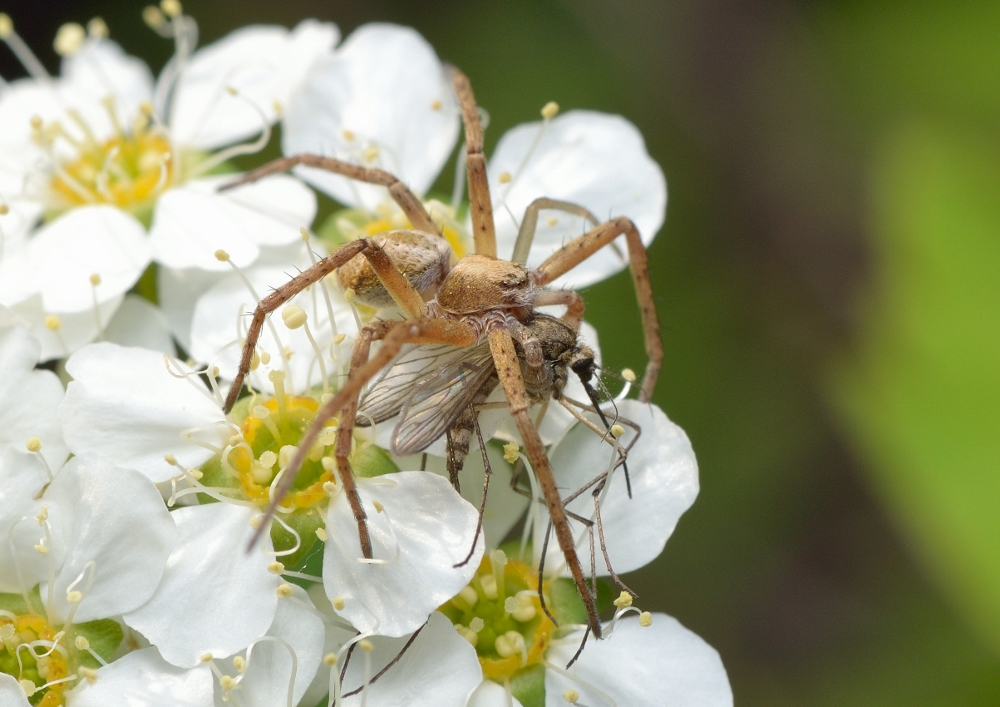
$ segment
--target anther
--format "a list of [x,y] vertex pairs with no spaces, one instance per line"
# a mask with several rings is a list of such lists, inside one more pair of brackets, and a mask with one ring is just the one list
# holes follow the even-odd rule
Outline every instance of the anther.
[[469,629],[478,634],[485,626],[485,622],[482,618],[477,616],[472,619],[469,623]]
[[332,481],[325,481],[322,486],[324,493],[331,497],[335,495],[337,491],[336,484]]
[[177,460],[175,456],[171,454],[164,455],[164,459],[169,465],[174,466],[178,464]]
[[260,454],[258,461],[265,469],[272,469],[279,458],[277,456],[272,450],[267,450]]
[[503,454],[505,461],[512,464],[516,462],[519,455],[519,445],[512,442],[504,445],[503,448]]
[[238,655],[233,657],[232,662],[233,665],[236,670],[242,673],[245,669],[246,665],[245,659],[241,656]]
[[336,654],[331,652],[323,656],[323,662],[326,666],[331,667],[337,664],[337,658]]
[[354,132],[345,129],[342,134],[345,141],[350,142],[354,140],[356,136]]
[[437,99],[435,99],[431,104],[431,109],[435,111],[437,111],[441,110],[442,106],[443,105],[441,100]]
[[36,437],[29,437],[26,441],[26,447],[29,452],[36,453],[40,451],[42,447],[41,441]]
[[349,303],[353,302],[356,297],[356,291],[352,288],[346,288],[343,293],[344,299]]
[[579,693],[575,689],[569,688],[565,690],[562,696],[564,700],[568,703],[572,704],[576,704],[580,697]]
[[179,0],[161,0],[160,4],[160,8],[167,17],[174,18],[182,14],[182,6]]
[[95,287],[99,286],[102,281],[100,275],[97,273],[92,273],[89,277],[90,284]]
[[315,533],[317,537],[320,541],[326,542],[328,539],[328,534],[325,528],[320,527],[316,529]]
[[77,636],[75,639],[75,645],[78,650],[89,650],[90,646],[89,640],[83,636]]
[[10,17],[7,13],[0,13],[0,39],[7,39],[13,32],[13,23]]
[[296,445],[284,445],[279,449],[278,458],[279,468],[287,468],[298,453],[299,449]]
[[25,679],[20,679],[19,683],[26,696],[30,698],[35,693],[38,688],[36,686],[31,680]]
[[499,176],[499,182],[502,184],[506,184],[512,181],[512,176],[510,172],[504,171]]
[[648,627],[652,625],[652,617],[650,612],[645,611],[640,614],[639,618],[639,622],[640,626],[644,627]]
[[550,101],[541,109],[541,114],[544,119],[549,120],[556,116],[560,110],[559,106],[556,102]]
[[58,331],[61,327],[61,320],[59,316],[52,314],[45,317],[44,323],[47,329],[54,332]]
[[363,651],[368,653],[372,653],[375,648],[374,644],[368,639],[363,639],[356,644]]
[[378,147],[374,146],[369,146],[363,150],[362,155],[363,159],[368,162],[372,162],[377,159],[380,153]]
[[490,600],[494,600],[498,597],[496,578],[492,575],[483,575],[480,580],[484,596]]
[[372,504],[374,508],[375,508],[377,513],[382,513],[384,510],[384,506],[377,500],[373,499]]
[[300,227],[300,237],[304,242],[308,242],[310,237],[309,232],[305,227]]
[[346,333],[339,333],[333,337],[332,342],[337,345],[341,344],[346,338]]
[[478,594],[472,586],[466,585],[457,595],[468,604],[471,609],[478,603]]
[[559,219],[555,217],[548,217],[546,220],[546,224],[549,228],[554,227],[559,224]]
[[78,52],[82,47],[86,38],[86,32],[84,28],[77,23],[65,23],[58,30],[53,45],[56,53],[63,57],[70,56]]
[[221,262],[228,262],[230,258],[228,252],[223,249],[217,249],[214,254],[217,260]]
[[523,653],[525,649],[525,643],[522,635],[515,631],[509,631],[495,638],[494,647],[496,651],[503,659],[519,653]]
[[227,86],[226,88],[225,86],[225,90],[230,96],[235,96],[239,95],[239,90],[232,86]]
[[83,593],[78,590],[71,590],[66,593],[66,598],[67,602],[73,604],[77,604],[82,601],[83,597]]
[[263,352],[260,356],[260,360],[263,365],[268,365],[271,359],[271,355],[267,352]]
[[42,555],[46,555],[48,552],[48,547],[41,543],[34,545],[35,551]]
[[0,216],[6,215],[10,212],[9,206],[5,203],[0,203]]
[[232,690],[236,686],[237,682],[232,676],[228,675],[222,675],[219,679],[219,684],[223,691],[227,692]]
[[636,378],[637,378],[635,373],[632,369],[628,368],[624,368],[621,372],[621,376],[629,383],[635,382]]
[[269,564],[267,569],[271,573],[276,575],[280,575],[284,572],[285,568],[284,564],[279,561],[274,561]]
[[282,583],[277,589],[277,596],[280,598],[288,598],[292,597],[294,593],[291,585],[287,583]]
[[101,17],[94,17],[87,23],[87,32],[89,36],[95,39],[106,39],[109,35],[109,30],[107,25]]
[[210,662],[215,659],[211,652],[206,652],[199,657],[199,662],[204,663]]
[[145,7],[142,13],[142,19],[149,27],[155,30],[161,29],[167,20],[159,8],[153,5],[150,5]]
[[345,605],[345,599],[342,597],[337,597],[331,600],[332,605],[335,610],[340,611],[344,609]]
[[454,626],[457,632],[470,644],[474,647],[478,644],[478,634],[462,624],[455,624]]
[[613,603],[617,608],[622,609],[631,607],[633,603],[633,598],[631,594],[625,591],[621,591],[619,597],[614,600]]
[[307,313],[300,307],[296,305],[288,305],[282,311],[282,318],[287,328],[292,330],[300,328],[307,323]]
[[613,424],[610,429],[611,434],[617,439],[622,437],[625,431],[625,429],[622,425],[618,424]]
[[80,677],[88,681],[88,683],[93,684],[97,681],[98,675],[96,670],[82,665],[78,670],[77,673]]

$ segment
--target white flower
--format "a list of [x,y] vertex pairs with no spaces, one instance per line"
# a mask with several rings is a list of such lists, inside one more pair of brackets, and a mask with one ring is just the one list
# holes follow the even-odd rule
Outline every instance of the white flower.
[[[297,441],[290,437],[265,448],[252,447],[270,434],[260,420],[273,408],[267,422],[278,425],[307,424],[318,403],[313,398],[287,396],[278,382],[287,407],[283,413],[274,398],[260,398],[247,418],[229,420],[196,379],[178,362],[170,363],[176,374],[168,373],[162,354],[104,343],[84,347],[67,361],[67,370],[73,377],[60,412],[68,443],[75,454],[99,454],[161,482],[179,476],[182,469],[208,469],[210,459],[241,479],[235,484],[225,472],[204,481],[229,479],[229,485],[212,488],[200,485],[188,490],[211,492],[224,503],[178,509],[173,514],[182,533],[194,545],[179,544],[156,598],[129,618],[148,637],[163,636],[155,641],[168,661],[187,666],[202,652],[229,654],[271,622],[277,577],[266,573],[267,562],[257,552],[246,555],[250,519],[268,503],[269,489],[292,456],[280,448]],[[372,479],[356,478],[374,546],[374,562],[361,555],[356,521],[336,476],[325,465],[307,461],[314,467],[301,475],[309,486],[293,489],[293,508],[302,512],[286,520],[297,528],[296,549],[316,541],[315,513],[326,522],[323,582],[336,611],[362,631],[402,636],[416,629],[439,604],[467,584],[482,554],[482,539],[467,564],[454,566],[471,553],[478,513],[439,476],[414,472],[384,473]],[[228,624],[245,610],[249,615],[231,639],[221,626],[196,626],[195,619]],[[211,583],[194,571],[208,555],[221,574]],[[226,581],[240,587],[241,602],[219,588]],[[206,633],[221,642],[217,647],[201,645]],[[190,597],[193,604],[176,602],[176,594]],[[189,473],[180,483],[182,489],[196,478]],[[332,463],[332,437],[325,444]],[[177,628],[185,620],[192,624],[191,630]]]
[[[452,152],[459,129],[459,113],[448,75],[425,40],[408,28],[377,24],[360,27],[337,50],[316,62],[290,102],[283,126],[284,154],[315,153],[389,171],[423,198]],[[488,167],[500,257],[510,257],[520,221],[529,202],[541,196],[583,205],[599,219],[622,215],[633,218],[647,246],[663,223],[666,204],[666,184],[661,168],[650,158],[638,130],[622,117],[586,111],[573,111],[554,119],[518,126],[502,137]],[[402,226],[385,188],[361,184],[330,173],[300,166],[296,173],[343,204],[390,218],[385,229]],[[543,212],[527,264],[534,267],[564,243],[591,227],[581,219],[561,212]],[[554,283],[563,287],[584,287],[628,267],[623,237]],[[444,232],[461,256],[468,247],[468,236],[448,233]],[[431,214],[434,219],[455,218],[442,204],[435,204]]]
[[[337,41],[334,26],[306,21],[291,31],[275,27],[247,27],[192,55],[188,46],[196,35],[191,17],[179,16],[171,20],[178,32],[178,52],[155,86],[146,65],[99,36],[66,45],[61,77],[37,76],[12,83],[0,98],[0,200],[8,209],[0,218],[0,302],[16,309],[40,332],[47,316],[67,317],[87,311],[95,327],[61,339],[62,349],[46,346],[46,354],[65,355],[106,325],[125,292],[136,282],[151,260],[176,268],[226,269],[213,255],[220,247],[230,251],[233,261],[246,266],[258,257],[262,247],[294,242],[315,215],[315,196],[295,180],[282,175],[222,194],[215,189],[225,180],[205,174],[230,156],[261,148],[277,112],[313,60]],[[260,144],[232,147],[209,156],[205,153],[264,131]],[[49,221],[36,233],[27,230],[43,211]]]

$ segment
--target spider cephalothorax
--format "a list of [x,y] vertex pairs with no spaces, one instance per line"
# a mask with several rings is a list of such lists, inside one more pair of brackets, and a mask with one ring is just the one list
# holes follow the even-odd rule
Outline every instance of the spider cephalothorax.
[[[544,497],[560,549],[587,609],[589,627],[598,638],[602,632],[593,591],[585,581],[562,499],[554,481],[545,448],[529,412],[532,403],[561,395],[568,368],[588,377],[593,375],[593,353],[577,342],[575,334],[583,313],[583,297],[571,290],[548,290],[545,286],[623,235],[625,239],[642,317],[648,362],[638,394],[647,401],[658,377],[662,351],[645,250],[636,227],[628,218],[619,217],[601,224],[580,206],[541,197],[527,208],[511,261],[497,258],[491,198],[487,184],[482,131],[473,94],[465,75],[453,70],[453,84],[461,104],[465,127],[469,206],[476,252],[457,261],[419,199],[390,173],[316,155],[300,155],[276,161],[244,176],[235,186],[300,164],[325,169],[364,182],[385,186],[413,227],[347,243],[260,301],[249,328],[239,368],[227,398],[227,411],[238,397],[266,316],[292,297],[337,269],[342,286],[353,289],[359,300],[379,307],[394,301],[404,320],[375,321],[363,327],[355,340],[348,377],[322,407],[273,495],[272,515],[327,420],[340,414],[335,455],[337,469],[357,521],[363,553],[371,558],[371,542],[349,461],[361,388],[393,364],[406,345],[452,347],[455,368],[440,364],[433,392],[447,397],[456,379],[468,377],[468,357],[473,354],[489,364],[476,369],[479,387],[472,400],[459,399],[458,415],[447,417],[437,408],[427,407],[420,423],[434,424],[416,432],[433,440],[455,427],[461,414],[474,417],[478,396],[493,378],[501,386]],[[557,209],[585,217],[596,225],[590,231],[572,240],[532,270],[524,265],[541,209]],[[421,400],[393,401],[394,389],[388,386],[386,411],[412,410]],[[546,305],[565,305],[566,312],[559,324],[534,309]],[[372,342],[382,341],[375,351]]]

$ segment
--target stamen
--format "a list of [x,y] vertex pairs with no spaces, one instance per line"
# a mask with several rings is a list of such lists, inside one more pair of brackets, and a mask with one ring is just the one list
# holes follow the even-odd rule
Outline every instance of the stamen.
[[75,54],[82,48],[87,36],[86,31],[82,26],[77,23],[65,23],[58,29],[53,45],[56,53],[63,57],[71,56]]
[[541,113],[543,120],[528,150],[512,176],[505,183],[501,178],[501,183],[507,184],[507,188],[501,193],[494,209],[498,208],[499,205],[504,205],[507,196],[514,185],[523,172],[525,168],[539,144],[551,119],[559,112],[559,107],[557,103],[549,101],[542,109]]
[[35,79],[46,82],[52,81],[50,75],[28,46],[17,33],[14,28],[13,21],[7,13],[0,13],[0,40],[4,41],[22,64],[30,76]]
[[566,689],[562,696],[567,703],[574,704],[578,702],[580,696],[578,692],[571,688]]
[[87,32],[90,37],[97,40],[106,39],[110,33],[107,25],[103,19],[99,16],[91,19],[87,25]]
[[261,121],[261,127],[262,131],[258,138],[252,142],[235,145],[218,152],[196,166],[192,171],[190,178],[194,178],[203,175],[232,158],[245,155],[256,154],[265,148],[270,141],[272,132],[270,121],[261,108],[238,92],[235,88],[227,87],[226,91],[232,96],[242,100],[256,112]]
[[644,627],[648,627],[652,625],[652,618],[651,613],[647,611],[643,611],[639,617],[639,622],[640,626]]

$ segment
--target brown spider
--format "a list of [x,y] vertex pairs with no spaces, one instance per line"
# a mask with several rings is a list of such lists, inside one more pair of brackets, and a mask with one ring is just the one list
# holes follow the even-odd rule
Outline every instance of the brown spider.
[[[602,634],[593,594],[586,584],[565,510],[542,441],[529,412],[532,400],[526,389],[515,341],[520,343],[528,370],[537,370],[545,364],[541,344],[525,324],[538,306],[560,304],[568,308],[562,319],[576,330],[585,308],[581,295],[571,290],[545,290],[545,286],[623,234],[626,238],[629,260],[641,312],[648,363],[639,389],[639,400],[648,401],[655,385],[662,359],[659,325],[649,278],[646,252],[635,225],[626,217],[612,218],[566,244],[534,269],[524,265],[541,209],[559,209],[596,221],[584,208],[564,202],[541,198],[529,205],[515,245],[513,261],[498,259],[481,126],[473,93],[467,77],[453,68],[453,84],[461,106],[465,128],[468,192],[475,250],[458,261],[420,201],[404,184],[387,172],[321,156],[305,154],[277,160],[245,175],[226,189],[301,165],[328,170],[363,182],[385,186],[411,223],[412,230],[398,230],[346,243],[260,301],[249,326],[239,368],[226,399],[228,413],[242,389],[266,315],[336,269],[341,285],[354,291],[359,301],[378,308],[395,302],[404,320],[372,322],[361,329],[354,344],[348,376],[340,389],[321,407],[274,494],[269,515],[287,492],[300,465],[327,420],[341,412],[335,450],[336,465],[358,525],[362,551],[367,558],[373,554],[365,516],[348,461],[360,391],[367,382],[391,363],[406,344],[472,347],[487,341],[498,377],[543,494],[560,548],[587,609],[589,628],[597,638]],[[378,339],[382,345],[372,355],[371,344]]]

